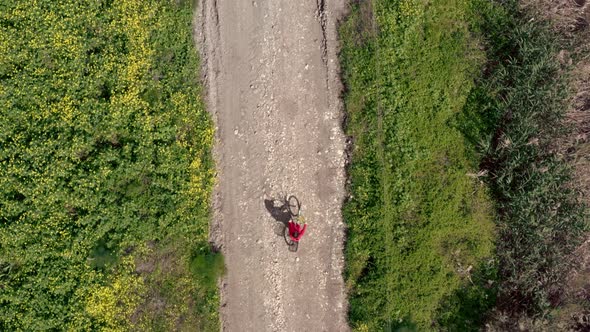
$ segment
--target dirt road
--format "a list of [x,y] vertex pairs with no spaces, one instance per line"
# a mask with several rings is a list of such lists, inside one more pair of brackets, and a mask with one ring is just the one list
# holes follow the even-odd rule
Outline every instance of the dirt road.
[[[227,275],[222,285],[221,317],[224,331],[346,331],[346,301],[342,276],[344,227],[340,211],[344,195],[345,139],[341,130],[341,108],[336,47],[336,20],[344,13],[344,0],[295,1],[291,0],[200,0],[196,35],[201,49],[209,108],[214,116],[217,127],[216,157],[218,165],[218,185],[215,193],[212,238],[221,247],[226,259]],[[295,194],[303,204],[302,211],[310,225],[296,253],[289,252],[282,235],[282,217],[269,213],[271,201],[288,194]]]

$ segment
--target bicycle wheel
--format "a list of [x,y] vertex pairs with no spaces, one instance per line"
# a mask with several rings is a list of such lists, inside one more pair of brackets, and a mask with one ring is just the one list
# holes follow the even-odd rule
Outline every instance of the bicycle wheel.
[[294,244],[292,243],[296,242],[292,240],[289,234],[289,230],[288,226],[285,226],[284,229],[284,238],[287,245],[290,246]]
[[298,244],[300,244],[296,241],[294,241],[290,238],[289,233],[289,231],[287,225],[284,229],[284,235],[285,241],[288,246],[289,251],[292,252],[296,252],[298,249]]
[[301,207],[299,200],[293,195],[291,195],[287,200],[287,206],[289,210],[289,213],[294,217],[298,216],[300,211],[300,207]]
[[298,242],[294,242],[288,247],[290,252],[297,252],[298,248],[298,244],[299,244]]

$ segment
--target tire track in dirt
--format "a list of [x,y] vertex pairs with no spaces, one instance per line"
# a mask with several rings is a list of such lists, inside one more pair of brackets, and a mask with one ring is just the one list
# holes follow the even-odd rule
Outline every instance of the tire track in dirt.
[[[221,313],[223,330],[230,331],[346,331],[346,301],[342,276],[344,227],[340,213],[344,194],[345,139],[341,130],[342,119],[336,45],[336,21],[343,13],[345,0],[292,1],[288,0],[231,1],[227,0],[200,0],[196,34],[202,55],[203,79],[206,84],[208,105],[217,125],[215,154],[218,167],[218,184],[214,194],[214,222],[211,228],[211,239],[224,252],[228,272],[221,285]],[[303,239],[297,253],[289,252],[282,236],[282,224],[274,220],[265,206],[265,201],[288,194],[295,194],[303,204],[303,213],[309,222],[308,233]]]

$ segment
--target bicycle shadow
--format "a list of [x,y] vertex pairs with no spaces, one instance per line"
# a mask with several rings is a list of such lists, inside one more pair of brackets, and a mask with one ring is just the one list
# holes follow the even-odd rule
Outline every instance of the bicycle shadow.
[[287,203],[282,200],[278,199],[265,199],[264,202],[265,207],[276,222],[273,229],[275,234],[282,237],[284,236],[285,228],[288,224],[291,219],[291,215],[288,209]]
[[288,209],[287,203],[281,200],[277,199],[265,199],[264,202],[266,208],[275,220],[282,223],[286,225],[291,219],[291,215]]
[[294,242],[288,239],[287,231],[289,222],[292,220],[292,215],[289,209],[289,206],[287,200],[273,199],[265,199],[264,202],[266,208],[269,212],[275,221],[274,226],[273,232],[278,236],[283,238],[288,247],[290,252],[296,252],[298,247],[298,242]]

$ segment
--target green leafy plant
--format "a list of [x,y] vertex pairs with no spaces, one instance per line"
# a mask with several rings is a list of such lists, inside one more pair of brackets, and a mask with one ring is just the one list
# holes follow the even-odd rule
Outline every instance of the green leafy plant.
[[225,273],[225,268],[223,256],[219,253],[214,253],[209,251],[204,253],[199,253],[192,257],[190,265],[191,272],[205,284],[210,286],[211,288],[215,287],[218,279],[220,277]]

